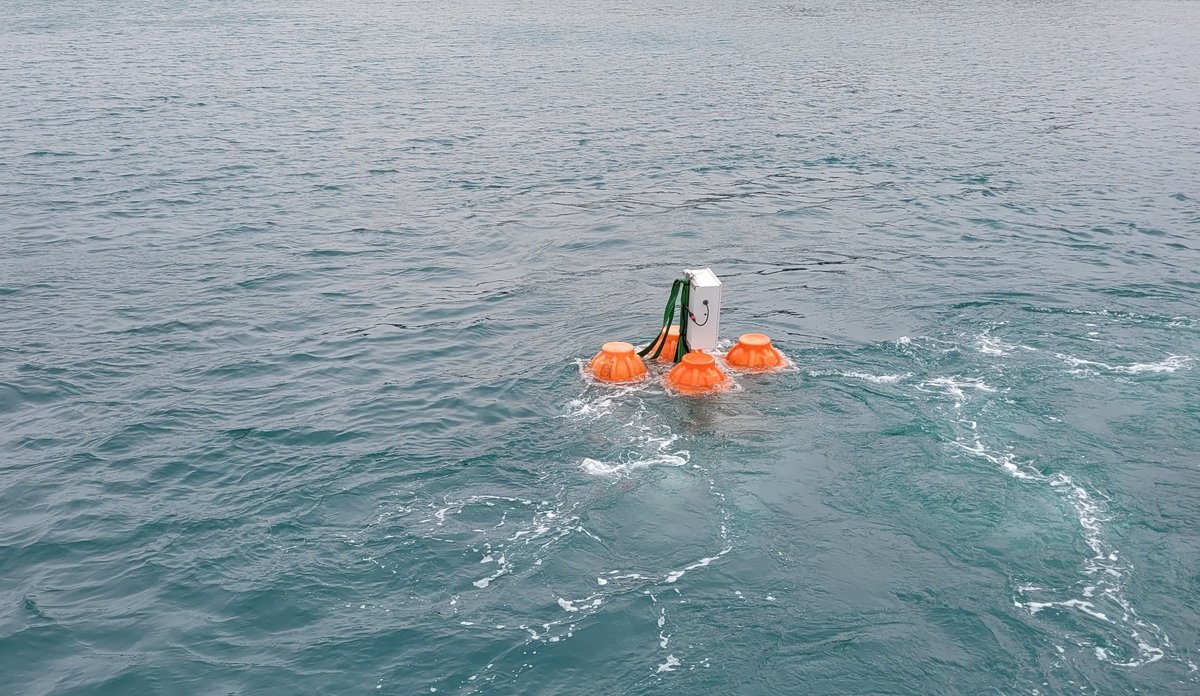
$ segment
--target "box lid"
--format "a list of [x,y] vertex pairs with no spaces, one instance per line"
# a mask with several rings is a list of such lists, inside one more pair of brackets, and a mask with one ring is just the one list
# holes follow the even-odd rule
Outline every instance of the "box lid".
[[692,285],[696,287],[720,287],[721,283],[715,274],[707,267],[702,269],[685,269],[684,273],[689,279]]

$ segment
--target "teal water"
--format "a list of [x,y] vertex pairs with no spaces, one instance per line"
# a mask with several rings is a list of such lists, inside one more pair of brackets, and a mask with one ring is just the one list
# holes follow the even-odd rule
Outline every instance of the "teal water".
[[[1200,6],[1193,2],[949,2],[573,3],[3,2],[0,43],[0,694],[270,694],[325,693],[1151,694],[1200,692],[1200,89]],[[579,368],[604,340],[649,341],[679,269],[710,265],[725,281],[724,335],[767,332],[795,364],[777,375],[736,375],[733,390],[703,400],[671,397],[655,381],[622,389],[591,384]]]

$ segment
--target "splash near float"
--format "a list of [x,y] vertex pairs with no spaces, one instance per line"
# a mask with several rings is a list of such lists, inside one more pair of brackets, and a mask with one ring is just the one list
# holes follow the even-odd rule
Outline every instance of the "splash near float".
[[[717,363],[722,283],[709,268],[695,270],[687,269],[672,285],[664,312],[662,326],[653,341],[643,349],[635,352],[633,345],[625,342],[607,342],[589,363],[587,368],[597,380],[608,382],[632,382],[644,379],[650,374],[643,359],[675,364],[663,378],[668,388],[683,394],[702,394],[718,390],[729,384],[729,379]],[[787,361],[762,333],[746,333],[723,357],[727,366],[744,371],[769,371],[783,367]],[[678,306],[678,323],[673,323]]]

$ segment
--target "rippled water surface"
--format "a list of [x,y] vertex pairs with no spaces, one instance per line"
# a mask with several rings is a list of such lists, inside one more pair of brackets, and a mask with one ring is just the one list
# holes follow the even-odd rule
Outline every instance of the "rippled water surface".
[[[0,689],[5,694],[295,693],[1182,694],[1200,692],[1200,10],[1197,2],[585,2],[4,2],[0,33]],[[679,269],[710,265],[725,281],[724,339],[763,330],[795,363],[780,374],[734,376],[734,389],[699,400],[669,395],[657,379],[621,389],[590,383],[580,367],[604,340],[649,341]]]

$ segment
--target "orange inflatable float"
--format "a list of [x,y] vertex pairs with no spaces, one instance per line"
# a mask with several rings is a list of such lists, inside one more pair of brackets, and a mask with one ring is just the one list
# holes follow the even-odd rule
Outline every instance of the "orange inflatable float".
[[[663,362],[674,362],[680,334],[680,327],[677,325],[671,325],[666,331],[666,336],[664,340],[662,348],[657,359]],[[662,338],[662,331],[658,336]]]
[[646,375],[646,367],[641,357],[637,355],[633,345],[625,342],[610,342],[603,345],[600,352],[590,361],[589,368],[593,375],[601,381],[616,382],[625,382],[639,380]]
[[726,353],[725,360],[731,366],[742,369],[751,370],[770,370],[778,368],[784,365],[783,355],[772,345],[769,337],[759,333],[748,333],[740,336],[737,344]]
[[685,354],[682,359],[666,376],[667,385],[680,392],[689,393],[696,393],[705,392],[721,386],[726,382],[727,378],[717,365],[715,359],[710,355],[702,351],[692,351]]

